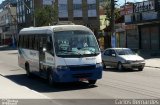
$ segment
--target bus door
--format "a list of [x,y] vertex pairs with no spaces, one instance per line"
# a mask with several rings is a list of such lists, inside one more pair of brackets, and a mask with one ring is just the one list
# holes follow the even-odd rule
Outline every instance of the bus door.
[[48,74],[46,73],[48,68],[51,66],[53,66],[55,62],[54,61],[54,55],[53,44],[51,35],[43,35],[45,36],[41,36],[40,39],[40,44],[39,59],[39,66],[40,70],[39,68],[41,74],[43,75]]

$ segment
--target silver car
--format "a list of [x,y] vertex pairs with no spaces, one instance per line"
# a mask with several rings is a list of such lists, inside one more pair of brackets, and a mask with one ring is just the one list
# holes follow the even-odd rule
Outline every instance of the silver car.
[[133,52],[131,49],[127,48],[109,48],[105,50],[102,53],[102,57],[103,65],[104,67],[109,66],[115,67],[120,71],[121,71],[125,68],[128,68],[132,69],[136,68],[140,71],[142,71],[145,65],[145,60],[141,57]]

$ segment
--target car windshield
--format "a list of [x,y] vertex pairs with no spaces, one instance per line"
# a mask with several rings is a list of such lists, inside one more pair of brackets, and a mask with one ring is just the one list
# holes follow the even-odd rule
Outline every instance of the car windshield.
[[128,49],[116,49],[117,54],[120,55],[135,55],[135,54],[132,50]]
[[87,56],[91,56],[96,55],[100,53],[98,45],[96,39],[92,33],[84,31],[59,31],[61,32],[56,32],[54,33],[55,43],[55,51],[57,56],[62,57],[70,57]]

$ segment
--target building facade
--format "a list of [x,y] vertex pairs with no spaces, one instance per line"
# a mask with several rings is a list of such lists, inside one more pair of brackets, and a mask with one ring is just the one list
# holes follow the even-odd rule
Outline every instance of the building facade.
[[7,4],[9,4],[15,7],[16,5],[16,0],[3,0],[1,4],[0,5],[0,9],[4,9],[5,8]]
[[125,14],[125,21],[126,27],[125,25],[127,43],[127,47],[135,49],[149,50],[152,51],[156,50],[160,50],[160,0],[150,0],[141,2],[134,3],[134,5],[132,9],[131,8],[132,12],[131,13]]
[[3,45],[11,45],[16,38],[17,33],[17,29],[16,14],[16,7],[12,7],[9,3],[8,5],[7,3],[6,8],[2,9],[2,11],[0,13],[0,44]]
[[19,30],[23,28],[23,27],[36,26],[36,19],[34,18],[34,14],[33,14],[36,8],[42,7],[45,5],[57,6],[58,10],[58,20],[61,21],[70,21],[76,24],[78,24],[87,26],[92,29],[95,34],[97,34],[99,29],[99,0],[17,0],[17,17],[19,25]]

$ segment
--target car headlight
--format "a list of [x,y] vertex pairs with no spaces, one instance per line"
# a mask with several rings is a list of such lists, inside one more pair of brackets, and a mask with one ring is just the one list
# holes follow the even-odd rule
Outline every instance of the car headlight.
[[68,70],[70,68],[67,66],[59,65],[61,66],[57,66],[57,70]]
[[140,62],[145,62],[145,60],[140,60]]
[[98,68],[102,67],[102,63],[96,63],[96,68]]

